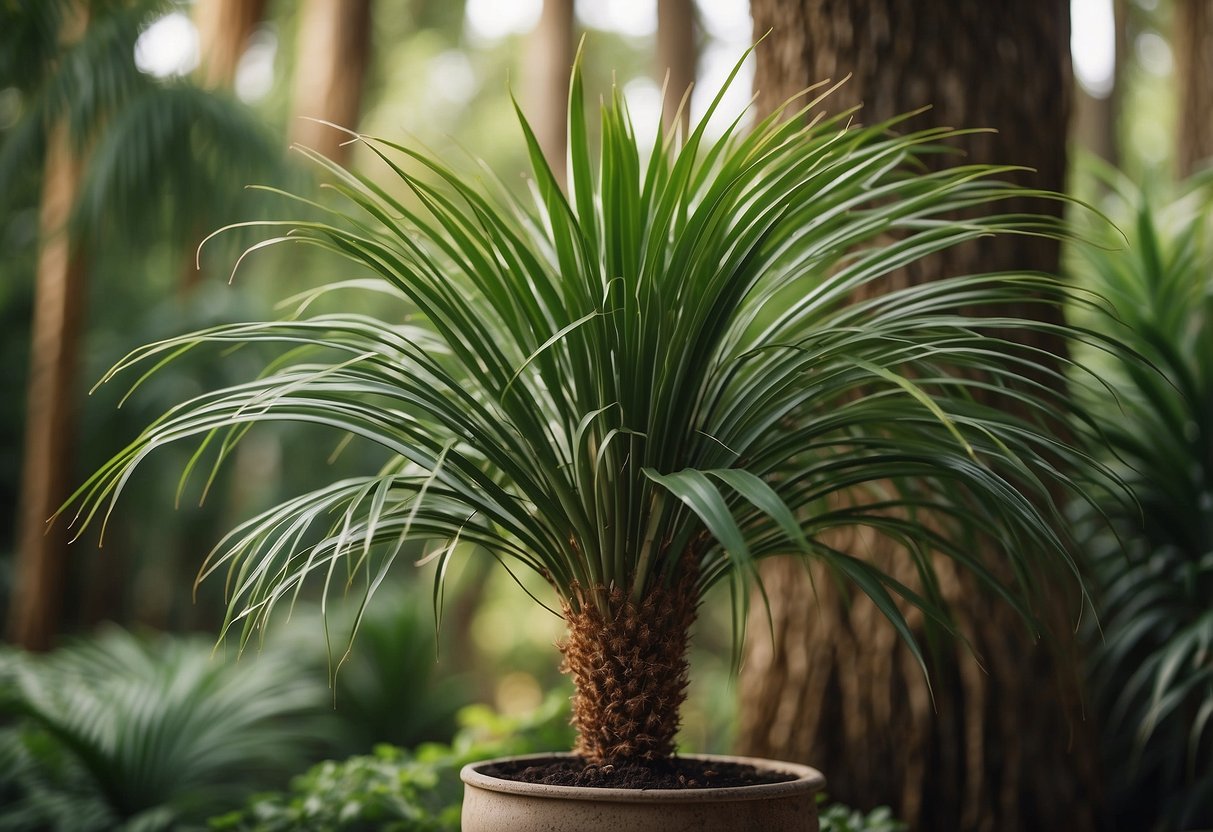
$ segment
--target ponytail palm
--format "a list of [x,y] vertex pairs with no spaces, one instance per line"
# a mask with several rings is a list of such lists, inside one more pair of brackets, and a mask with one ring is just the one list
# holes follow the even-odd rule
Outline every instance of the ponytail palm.
[[[1048,499],[1083,459],[1053,436],[1068,404],[1052,392],[1049,358],[1005,340],[1017,330],[1067,331],[998,313],[998,306],[1029,296],[1058,305],[1070,294],[1055,278],[1035,273],[955,276],[853,302],[857,291],[934,252],[1000,233],[1060,235],[1053,218],[996,212],[1001,201],[1027,192],[998,180],[1012,169],[969,165],[931,172],[919,161],[957,133],[945,128],[897,134],[900,123],[852,126],[853,112],[823,118],[821,97],[785,108],[744,134],[736,123],[714,144],[704,138],[706,118],[681,142],[665,133],[645,159],[618,91],[601,107],[600,152],[592,154],[580,80],[575,72],[570,93],[569,196],[563,194],[526,121],[519,117],[533,166],[529,200],[457,173],[437,158],[380,138],[358,137],[412,193],[403,201],[378,182],[319,158],[347,206],[320,219],[272,223],[287,230],[264,243],[310,244],[341,255],[374,276],[339,288],[397,296],[399,313],[321,315],[217,327],[137,349],[109,375],[151,362],[155,369],[194,346],[271,342],[285,351],[257,380],[192,399],[169,411],[92,477],[76,495],[82,523],[108,512],[133,469],[160,444],[193,438],[220,460],[255,422],[282,420],[318,423],[387,448],[393,460],[373,475],[333,483],[251,518],[220,542],[200,575],[226,572],[231,597],[227,626],[248,639],[312,576],[327,590],[359,581],[368,600],[408,540],[427,540],[439,583],[456,554],[474,550],[541,576],[570,629],[562,650],[574,683],[578,751],[592,761],[658,760],[672,754],[685,685],[687,632],[707,590],[727,581],[739,623],[761,558],[787,554],[823,560],[873,600],[918,653],[899,605],[907,602],[943,622],[930,553],[952,557],[990,583],[1030,619],[1037,558],[1069,563]],[[826,541],[830,529],[859,524],[902,542],[923,576],[914,590]],[[994,388],[1014,407],[983,405]],[[1004,562],[982,560],[992,538]]]

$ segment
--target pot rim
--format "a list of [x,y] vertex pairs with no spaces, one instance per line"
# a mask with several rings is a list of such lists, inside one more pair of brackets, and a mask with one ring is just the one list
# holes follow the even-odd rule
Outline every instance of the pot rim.
[[480,767],[508,761],[569,758],[576,755],[566,752],[552,752],[502,757],[468,764],[461,769],[460,778],[468,786],[490,791],[534,798],[564,799],[627,803],[674,802],[714,802],[752,800],[765,800],[820,791],[825,785],[824,776],[817,770],[801,764],[750,757],[726,755],[678,754],[679,758],[748,764],[760,769],[780,771],[797,776],[794,780],[776,783],[726,787],[675,789],[635,789],[564,786],[530,783],[493,777],[478,771]]

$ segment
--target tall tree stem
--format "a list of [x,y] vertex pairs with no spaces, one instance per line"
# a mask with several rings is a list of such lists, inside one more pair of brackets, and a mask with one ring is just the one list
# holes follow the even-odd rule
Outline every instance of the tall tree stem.
[[[75,403],[79,341],[87,288],[87,269],[70,224],[80,188],[82,162],[64,121],[51,127],[46,154],[39,220],[40,246],[37,265],[30,357],[15,573],[8,623],[9,640],[32,650],[49,650],[59,629],[65,585],[67,533],[63,522],[48,527],[48,520],[66,499],[76,430]],[[69,44],[81,38],[87,21],[85,8],[78,4],[66,16],[62,40]]]

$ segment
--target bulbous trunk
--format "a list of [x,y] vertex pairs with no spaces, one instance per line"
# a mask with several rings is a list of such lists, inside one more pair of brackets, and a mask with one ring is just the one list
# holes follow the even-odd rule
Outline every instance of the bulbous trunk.
[[673,754],[680,721],[680,707],[687,694],[689,631],[695,617],[697,600],[691,579],[673,588],[655,588],[639,603],[632,602],[621,589],[611,591],[605,613],[587,598],[576,610],[566,604],[563,612],[569,628],[568,638],[558,646],[564,657],[562,671],[572,676],[575,687],[572,722],[579,735],[574,751],[595,765],[664,760]]

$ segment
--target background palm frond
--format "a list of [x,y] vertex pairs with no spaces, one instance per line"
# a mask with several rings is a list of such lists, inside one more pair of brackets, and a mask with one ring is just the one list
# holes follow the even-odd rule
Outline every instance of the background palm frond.
[[1110,191],[1108,212],[1122,224],[1128,242],[1108,235],[1104,247],[1082,248],[1074,269],[1113,304],[1119,325],[1109,331],[1154,364],[1157,372],[1107,356],[1093,357],[1109,384],[1088,406],[1116,455],[1112,461],[1131,488],[1139,505],[1128,510],[1121,503],[1104,506],[1112,527],[1083,515],[1101,628],[1091,632],[1095,694],[1105,726],[1106,752],[1118,813],[1141,828],[1155,819],[1166,829],[1198,828],[1213,823],[1213,641],[1213,418],[1213,252],[1208,245],[1213,225],[1213,172],[1194,177],[1171,193],[1167,188],[1138,189],[1119,174],[1091,163]]
[[317,720],[328,700],[324,687],[282,652],[247,658],[238,667],[215,654],[209,639],[139,638],[116,628],[42,657],[9,649],[0,654],[1,710],[13,721],[0,738],[0,789],[6,808],[0,828],[113,829],[167,829],[183,822],[202,822],[216,805],[229,805],[256,789],[280,782],[299,764],[318,731],[307,720]]

